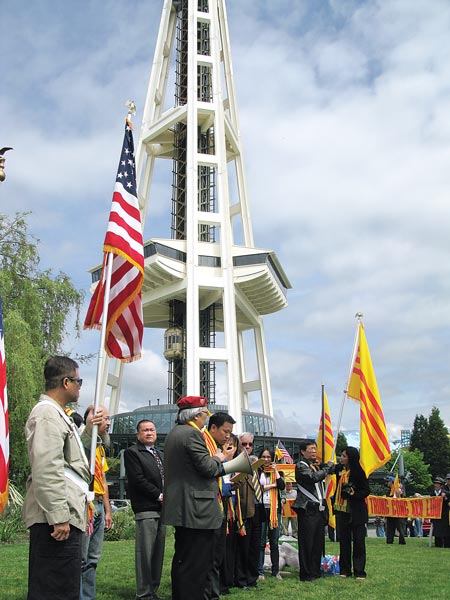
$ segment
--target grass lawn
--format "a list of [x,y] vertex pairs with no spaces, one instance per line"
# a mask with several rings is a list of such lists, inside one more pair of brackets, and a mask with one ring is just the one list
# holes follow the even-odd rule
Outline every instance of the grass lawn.
[[[330,576],[312,583],[300,583],[296,572],[288,573],[282,582],[269,577],[253,591],[232,589],[229,598],[236,600],[330,600],[334,598],[341,600],[356,600],[360,598],[367,600],[434,600],[448,598],[450,594],[450,549],[428,547],[428,538],[407,538],[407,546],[387,545],[382,538],[367,538],[367,580],[359,581]],[[97,581],[98,591],[96,600],[134,600],[134,541],[105,542],[101,563],[98,568]],[[27,574],[28,543],[0,546],[0,600],[26,600]],[[170,598],[170,566],[173,549],[173,537],[169,536],[166,551],[163,580],[159,593],[164,598]],[[327,554],[338,554],[338,544],[327,542]]]

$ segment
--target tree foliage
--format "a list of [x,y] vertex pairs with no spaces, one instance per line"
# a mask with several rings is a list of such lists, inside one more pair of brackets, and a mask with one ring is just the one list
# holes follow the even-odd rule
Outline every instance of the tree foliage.
[[13,217],[0,214],[0,295],[2,299],[7,373],[10,437],[10,477],[20,486],[24,482],[28,467],[23,427],[30,411],[43,389],[43,365],[49,356],[62,353],[67,321],[75,312],[75,330],[79,334],[79,313],[84,295],[73,286],[68,276],[61,272],[54,274],[50,270],[40,271],[39,266],[38,240],[29,234],[26,214],[16,213]]
[[339,457],[343,449],[347,447],[348,445],[347,439],[345,435],[342,431],[339,431],[337,438],[336,447],[336,456]]
[[433,407],[428,422],[428,428],[427,433],[429,440],[429,444],[427,449],[426,460],[429,464],[433,477],[440,476],[445,476],[449,469],[450,463],[450,447],[449,432],[440,415],[440,411],[437,407]]
[[[409,450],[402,449],[406,481],[404,481],[406,495],[411,496],[417,493],[424,495],[428,494],[432,485],[432,479],[430,471],[430,466],[424,460],[423,452],[417,449]],[[398,473],[398,451],[394,451],[390,460],[384,468],[390,472],[397,461],[397,466],[393,472]]]
[[449,471],[450,465],[450,445],[449,432],[440,415],[440,410],[434,406],[428,419],[421,415],[415,417],[413,430],[411,436],[411,450],[417,449],[423,453],[425,463],[429,464],[432,477],[443,476]]
[[417,449],[423,452],[425,447],[427,443],[427,436],[428,422],[427,418],[422,415],[416,415],[414,420],[413,429],[411,433],[410,444],[410,449],[412,450]]

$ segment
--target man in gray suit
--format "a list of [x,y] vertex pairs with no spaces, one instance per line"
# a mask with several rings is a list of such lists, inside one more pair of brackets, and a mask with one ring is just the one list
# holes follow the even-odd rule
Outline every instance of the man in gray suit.
[[165,467],[164,500],[162,516],[164,524],[175,526],[175,553],[173,558],[171,575],[172,583],[172,600],[203,600],[207,576],[213,564],[215,531],[222,526],[223,515],[218,498],[219,490],[217,477],[224,474],[222,463],[225,457],[220,448],[211,456],[201,432],[210,413],[207,407],[208,398],[197,396],[189,396],[178,401],[179,413],[176,425],[168,435],[165,442]]

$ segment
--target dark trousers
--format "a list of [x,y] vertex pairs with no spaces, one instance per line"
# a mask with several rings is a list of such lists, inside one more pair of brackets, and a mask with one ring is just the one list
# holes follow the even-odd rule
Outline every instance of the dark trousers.
[[[264,576],[265,570],[264,572],[265,550],[267,536],[269,541],[271,565],[271,572],[272,576],[276,576],[279,571],[279,538],[280,528],[279,526],[274,529],[269,528],[270,514],[270,509],[265,507],[265,519],[261,525],[260,555],[259,558],[258,569],[259,575]],[[278,515],[278,522],[281,523],[281,512]]]
[[339,527],[340,537],[339,541],[340,545],[340,573],[348,576],[352,576],[352,562],[353,564],[353,573],[355,577],[366,577],[365,567],[366,559],[366,549],[365,545],[366,527],[364,523],[357,525],[351,523],[351,514],[337,511],[336,514],[336,519],[339,523]]
[[321,561],[324,549],[325,519],[324,512],[318,510],[318,505],[312,504],[307,506],[307,509],[298,509],[298,536],[299,558],[299,576],[301,581],[310,581],[321,577]]
[[79,600],[80,592],[81,568],[81,543],[82,531],[71,525],[69,538],[64,541],[56,541],[50,535],[53,531],[53,527],[46,524],[33,524],[30,528],[28,594],[27,600]]
[[440,547],[449,548],[450,546],[450,537],[446,537],[439,535],[438,536],[434,536],[435,538],[435,547]]
[[236,548],[238,532],[235,523],[228,521],[228,531],[226,536],[225,549],[225,555],[220,568],[220,575],[221,591],[234,586],[234,578],[236,558]]
[[136,597],[136,599],[145,598],[150,598],[158,589],[160,584],[163,564],[165,545],[166,526],[160,522],[160,518],[147,517],[148,513],[143,512],[135,514],[136,527],[135,550]]
[[246,532],[245,536],[237,535],[236,544],[236,559],[235,582],[236,586],[240,588],[255,586],[258,578],[258,564],[260,549],[262,510],[263,512],[264,508],[261,504],[262,508],[256,507],[256,511],[255,516],[244,521]]
[[395,530],[397,529],[399,533],[399,544],[405,544],[405,519],[392,517],[386,517],[386,538],[387,544],[393,544],[395,535]]
[[171,575],[172,587],[172,600],[203,600],[209,571],[211,566],[214,552],[215,530],[192,529],[183,527],[175,527],[175,551],[172,563]]
[[220,583],[220,568],[224,559],[226,546],[226,520],[224,519],[221,527],[214,531],[214,553],[211,567],[208,574],[206,587],[204,596],[205,600],[219,600],[221,584]]

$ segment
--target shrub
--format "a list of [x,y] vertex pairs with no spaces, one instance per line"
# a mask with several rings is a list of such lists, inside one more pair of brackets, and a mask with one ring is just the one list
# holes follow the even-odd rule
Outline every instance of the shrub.
[[23,503],[23,497],[11,481],[9,483],[9,500],[4,512],[0,517],[0,543],[12,543],[25,538],[27,534],[25,526],[22,520],[21,510]]
[[135,526],[134,513],[129,505],[126,509],[116,511],[113,515],[113,527],[105,533],[104,539],[107,541],[113,541],[135,539]]
[[21,510],[21,506],[8,505],[4,512],[0,518],[0,543],[13,543],[25,538],[27,532],[24,524],[22,520]]

